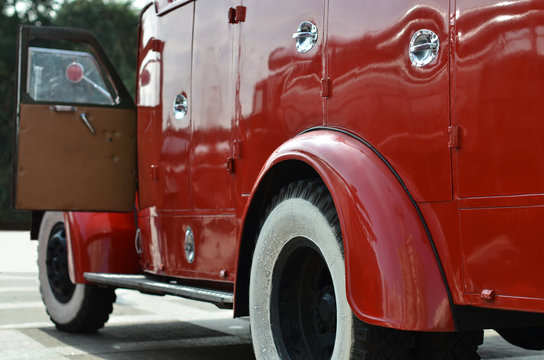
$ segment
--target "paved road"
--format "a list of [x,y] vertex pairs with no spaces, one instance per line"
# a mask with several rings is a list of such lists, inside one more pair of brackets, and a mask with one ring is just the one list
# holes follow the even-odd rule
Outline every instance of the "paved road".
[[[231,311],[217,309],[212,305],[167,296],[157,297],[126,290],[117,290],[117,299],[112,316],[104,329],[93,335],[77,335],[61,333],[55,329],[49,321],[39,294],[36,261],[36,242],[28,241],[28,232],[0,232],[0,360],[58,360],[62,359],[85,360],[97,359],[116,360],[142,360],[147,359],[162,360],[254,359],[249,332],[249,319],[232,319]],[[487,331],[484,344],[479,351],[482,359],[535,360],[544,358],[544,353],[522,350],[508,344],[492,331]]]

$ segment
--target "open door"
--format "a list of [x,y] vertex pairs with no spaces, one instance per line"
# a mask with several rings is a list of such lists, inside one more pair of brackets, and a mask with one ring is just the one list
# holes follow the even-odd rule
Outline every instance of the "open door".
[[136,115],[134,103],[112,65],[94,37],[90,32],[78,29],[22,26],[19,31],[18,54],[18,77],[13,202],[14,208],[29,210],[125,211],[131,211],[134,205],[136,186]]

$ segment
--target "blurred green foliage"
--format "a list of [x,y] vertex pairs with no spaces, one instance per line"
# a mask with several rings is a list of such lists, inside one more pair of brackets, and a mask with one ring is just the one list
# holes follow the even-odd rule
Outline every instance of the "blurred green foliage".
[[76,0],[64,4],[57,12],[53,21],[53,25],[83,28],[91,30],[102,45],[130,93],[134,96],[136,78],[135,74],[137,55],[138,15],[131,7],[130,1],[120,2],[115,2],[100,0]]
[[27,212],[15,211],[11,209],[11,195],[13,144],[13,130],[16,93],[16,46],[18,24],[51,25],[84,28],[92,31],[101,43],[128,89],[134,96],[136,62],[138,13],[130,6],[130,1],[82,0],[65,1],[59,0],[0,0],[0,228],[24,228],[29,225],[30,217]]

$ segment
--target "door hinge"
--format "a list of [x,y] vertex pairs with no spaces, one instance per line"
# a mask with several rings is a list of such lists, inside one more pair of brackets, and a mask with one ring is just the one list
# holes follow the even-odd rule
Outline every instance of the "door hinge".
[[325,78],[321,79],[321,97],[330,97],[332,92],[331,86],[331,82],[330,78]]
[[234,140],[233,143],[233,157],[236,159],[240,158],[241,148],[241,141],[239,140]]
[[460,130],[458,126],[449,126],[448,129],[449,136],[448,147],[451,148],[455,149],[459,148],[459,146]]
[[240,158],[241,148],[241,141],[239,140],[234,140],[233,142],[232,155],[227,158],[227,164],[226,168],[229,173],[234,173],[235,171],[235,160],[239,159]]
[[151,180],[156,181],[159,179],[159,169],[158,165],[151,165],[150,168],[150,176]]
[[234,173],[234,159],[233,157],[229,157],[228,156],[227,161],[226,169],[228,173]]
[[228,17],[229,23],[236,24],[240,22],[244,22],[246,17],[246,7],[244,6],[238,5],[240,6],[236,6],[236,8],[229,8],[228,15]]
[[150,41],[151,45],[151,50],[156,52],[160,52],[162,53],[164,46],[164,41],[154,38],[153,37]]

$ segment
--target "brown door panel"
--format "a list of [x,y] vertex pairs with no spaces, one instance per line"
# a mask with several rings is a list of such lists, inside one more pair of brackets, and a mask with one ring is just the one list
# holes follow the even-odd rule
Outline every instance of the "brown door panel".
[[[53,106],[41,104],[21,104],[20,108],[16,176],[16,209],[45,210],[112,211],[131,211],[134,205],[136,186],[136,114],[134,109],[77,106],[77,108],[63,107],[57,112]],[[83,112],[96,133],[94,135],[81,118]]]

